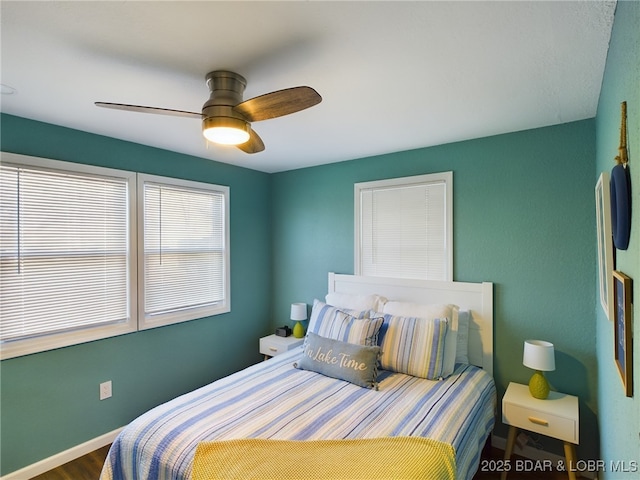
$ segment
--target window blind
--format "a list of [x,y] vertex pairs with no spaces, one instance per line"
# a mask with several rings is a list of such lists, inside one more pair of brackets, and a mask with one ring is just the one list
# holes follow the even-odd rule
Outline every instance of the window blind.
[[447,185],[446,179],[419,182],[413,178],[404,185],[400,179],[395,179],[388,184],[384,181],[356,185],[358,216],[359,224],[356,229],[358,235],[356,256],[359,262],[355,269],[360,275],[435,280],[450,280],[450,240],[449,236],[450,208],[448,204]]
[[151,321],[162,316],[184,313],[194,310],[224,304],[226,299],[226,203],[225,192],[144,181],[144,318]]
[[55,333],[68,332],[83,328],[129,322],[128,293],[128,185],[126,179],[21,166],[3,163],[0,168],[0,339],[3,343]]

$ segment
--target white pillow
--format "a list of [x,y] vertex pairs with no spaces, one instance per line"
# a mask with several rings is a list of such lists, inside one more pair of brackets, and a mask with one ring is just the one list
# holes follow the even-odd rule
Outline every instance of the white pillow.
[[381,311],[387,299],[377,294],[365,295],[358,295],[332,292],[326,295],[325,300],[327,304],[340,308],[361,311],[366,310]]
[[383,313],[398,316],[424,318],[428,319],[447,318],[449,322],[445,340],[442,376],[444,378],[448,377],[454,370],[456,361],[457,339],[459,325],[458,318],[458,306],[451,304],[422,304],[407,302],[391,301],[387,301],[383,308]]

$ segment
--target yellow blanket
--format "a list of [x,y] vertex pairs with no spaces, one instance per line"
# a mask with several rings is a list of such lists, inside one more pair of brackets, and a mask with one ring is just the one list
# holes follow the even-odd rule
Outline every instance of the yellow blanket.
[[410,479],[455,480],[455,454],[452,445],[430,439],[414,437],[386,437],[368,439],[299,441],[246,439],[199,443],[195,454],[191,480],[243,480],[254,479],[258,480],[329,479],[352,480],[356,479],[371,480],[399,480]]

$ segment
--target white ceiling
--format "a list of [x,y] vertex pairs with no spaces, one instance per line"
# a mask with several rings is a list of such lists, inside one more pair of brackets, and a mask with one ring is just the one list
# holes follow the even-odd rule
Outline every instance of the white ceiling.
[[[569,122],[595,116],[615,10],[615,1],[432,2],[428,1],[342,2],[149,1],[33,2],[1,0],[1,83],[16,90],[0,96],[2,112],[273,173],[274,172]],[[246,99],[275,90],[309,84],[324,97],[321,104],[293,115],[252,124],[267,146],[265,151],[250,156],[232,147],[206,146],[199,120],[95,108],[94,101],[138,104],[199,112],[208,95],[204,75],[216,69],[234,70],[247,78]]]

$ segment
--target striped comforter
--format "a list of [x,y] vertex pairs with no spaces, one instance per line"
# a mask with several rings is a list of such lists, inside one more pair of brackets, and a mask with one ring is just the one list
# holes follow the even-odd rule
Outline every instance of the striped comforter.
[[457,478],[470,480],[477,468],[480,452],[494,423],[496,396],[493,379],[481,369],[467,365],[458,365],[453,375],[443,381],[431,381],[397,373],[380,371],[378,391],[361,387],[312,372],[295,369],[291,364],[301,353],[300,348],[236,373],[152,409],[129,424],[114,441],[104,466],[100,480],[186,480],[190,479],[194,452],[199,442],[245,438],[283,439],[292,440],[367,438],[391,436],[415,436],[428,437],[452,444],[456,453]]

